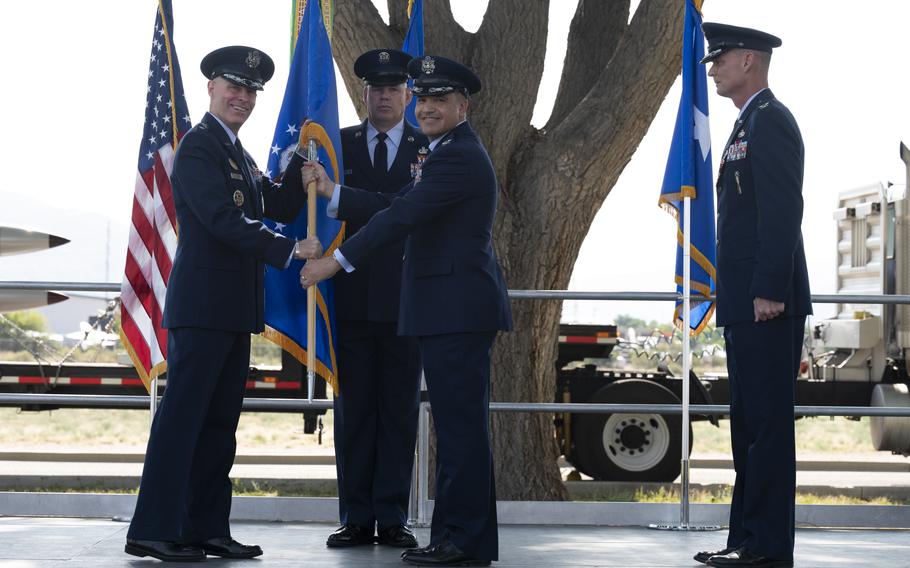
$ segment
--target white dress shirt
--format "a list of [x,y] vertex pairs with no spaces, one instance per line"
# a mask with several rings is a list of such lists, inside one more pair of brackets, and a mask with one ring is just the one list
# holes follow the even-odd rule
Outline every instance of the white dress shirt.
[[[385,142],[387,149],[387,164],[386,171],[390,170],[395,159],[404,133],[404,118],[398,124],[386,132],[388,137]],[[375,149],[379,141],[376,136],[379,132],[368,119],[367,124],[367,137],[368,153],[372,162],[375,153]]]

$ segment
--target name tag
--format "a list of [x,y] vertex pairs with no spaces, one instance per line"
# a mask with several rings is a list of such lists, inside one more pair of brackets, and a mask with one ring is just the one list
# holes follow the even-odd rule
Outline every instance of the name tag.
[[243,181],[244,179],[242,175],[242,174],[232,172],[231,175],[230,173],[232,179],[237,180]]

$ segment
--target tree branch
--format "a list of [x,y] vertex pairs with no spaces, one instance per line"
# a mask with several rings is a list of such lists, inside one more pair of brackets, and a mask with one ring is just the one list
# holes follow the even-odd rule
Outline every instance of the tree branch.
[[505,182],[506,169],[514,150],[527,134],[543,71],[548,22],[548,0],[496,0],[491,1],[482,23],[474,37],[469,56],[462,61],[477,71],[483,84],[483,90],[473,99],[469,116],[485,141],[501,182]]
[[[592,86],[588,94],[547,138],[546,151],[549,155],[572,159],[574,175],[583,175],[595,164],[599,164],[605,159],[617,160],[614,164],[617,175],[633,153],[679,72],[681,60],[681,39],[684,10],[684,5],[676,0],[643,0],[611,61]],[[629,101],[629,104],[616,104],[617,101]]]
[[626,30],[630,5],[630,0],[579,0],[576,12],[570,27],[564,64],[559,87],[553,110],[545,128],[550,131],[559,124],[588,92],[591,86],[591,78],[599,76],[614,55],[616,49]]
[[[567,287],[571,269],[588,227],[640,142],[679,71],[681,58],[680,42],[684,5],[676,0],[644,0],[610,62],[588,93],[555,129],[530,142],[525,151],[516,154],[510,167],[513,177],[509,184],[512,194],[507,197],[514,208],[503,211],[511,217],[504,220],[514,227],[529,226],[539,228],[536,235],[519,234],[523,241],[504,243],[510,255],[523,255],[523,251],[554,242],[560,243],[560,255],[549,264],[538,263],[534,271],[525,271],[526,281],[518,283],[510,280],[510,285],[546,289]],[[512,258],[521,265],[530,259]],[[528,238],[540,239],[540,243],[527,243]]]
[[389,16],[389,26],[394,34],[399,35],[403,38],[407,32],[409,24],[409,20],[407,12],[408,0],[387,0],[387,5]]

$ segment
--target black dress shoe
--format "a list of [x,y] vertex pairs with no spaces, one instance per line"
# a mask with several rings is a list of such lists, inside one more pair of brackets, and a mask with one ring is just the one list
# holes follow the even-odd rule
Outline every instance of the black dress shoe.
[[342,526],[329,536],[326,543],[327,547],[350,547],[374,543],[373,529],[351,524],[347,524]]
[[740,548],[723,555],[718,555],[710,557],[707,562],[707,566],[718,567],[733,567],[792,568],[793,564],[793,560],[779,560],[761,556],[754,554],[744,548]]
[[410,548],[403,551],[400,556],[403,558],[411,554],[421,554],[426,553],[426,551],[436,545],[432,544],[428,544],[427,546]]
[[257,545],[244,545],[229,537],[218,537],[194,544],[200,548],[208,555],[234,559],[248,559],[263,555],[263,550]]
[[491,562],[487,560],[476,559],[469,556],[463,552],[454,544],[447,540],[422,550],[412,550],[408,551],[403,555],[402,560],[406,563],[419,566],[489,566]]
[[132,539],[128,538],[125,547],[124,551],[128,554],[140,557],[153,557],[166,562],[196,562],[205,560],[205,552],[199,547],[190,545],[186,545],[165,541],[143,540]]
[[405,526],[401,525],[379,529],[378,538],[378,543],[384,545],[401,548],[407,548],[409,549],[417,547],[417,540],[412,531]]
[[693,558],[698,562],[705,564],[711,557],[716,556],[722,556],[728,554],[737,549],[734,547],[726,547],[720,550],[714,551],[701,551],[696,554]]

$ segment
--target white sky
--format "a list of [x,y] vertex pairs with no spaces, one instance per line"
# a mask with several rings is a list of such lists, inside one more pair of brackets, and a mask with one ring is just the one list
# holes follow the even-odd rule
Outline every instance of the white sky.
[[[147,63],[157,2],[153,0],[54,0],[47,2],[7,2],[0,23],[0,52],[4,53],[3,135],[0,139],[0,224],[24,224],[16,214],[16,195],[72,211],[72,224],[80,223],[80,212],[92,212],[128,224],[144,110]],[[910,2],[891,0],[800,2],[781,0],[705,0],[704,19],[759,28],[782,37],[784,45],[775,52],[771,75],[771,89],[792,110],[802,129],[806,150],[804,233],[814,293],[834,291],[835,231],[831,215],[839,190],[881,181],[905,182],[905,171],[897,153],[900,139],[910,140],[910,114],[907,110],[910,80],[906,67],[906,24],[910,19]],[[570,287],[575,290],[673,290],[674,220],[656,206],[679,97],[677,81],[633,158],[600,212],[582,248]],[[260,95],[256,111],[240,133],[246,148],[264,166],[288,71],[289,0],[174,0],[175,41],[191,116],[197,122],[208,107],[204,80],[197,65],[208,51],[226,44],[250,44],[271,54],[277,65],[275,77]],[[548,57],[534,122],[540,126],[550,113],[575,0],[552,0]],[[605,322],[620,312],[669,321],[670,305],[599,302],[565,306],[567,319]],[[715,162],[737,114],[730,101],[713,95],[709,102]],[[469,30],[477,29],[486,2],[482,0],[453,0],[458,20]],[[111,281],[119,281],[126,247],[123,242],[112,256]],[[339,83],[343,126],[358,121]],[[71,280],[104,281],[104,274],[85,274]],[[25,219],[31,228],[49,230],[34,219]],[[52,231],[66,237],[66,224]]]

